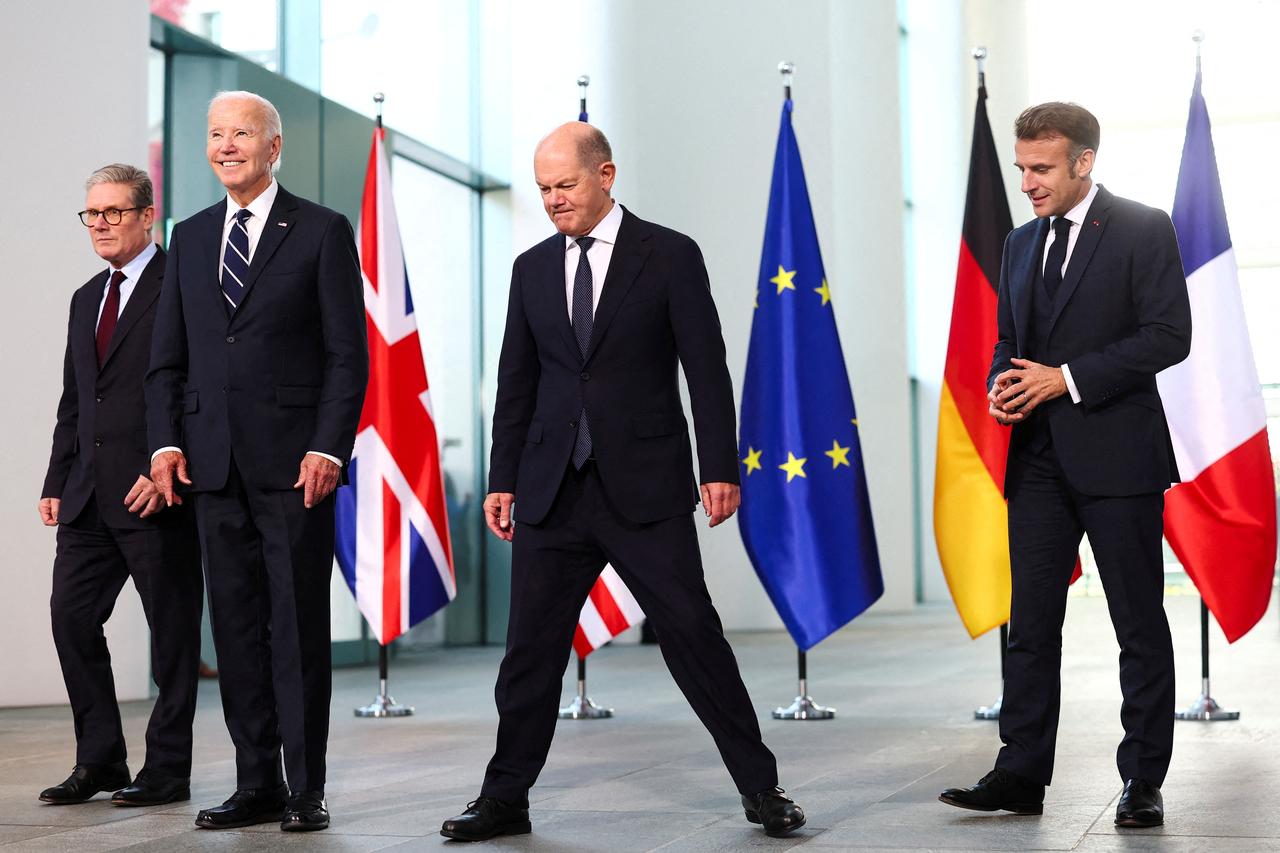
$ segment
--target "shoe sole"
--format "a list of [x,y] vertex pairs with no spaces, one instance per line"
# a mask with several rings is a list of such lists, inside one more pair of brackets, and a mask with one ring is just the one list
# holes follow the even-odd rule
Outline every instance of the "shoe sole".
[[280,823],[284,815],[284,808],[277,812],[263,815],[250,820],[222,823],[201,822],[198,817],[194,823],[198,828],[211,830],[232,829],[268,823]]
[[[766,836],[778,838],[785,837],[804,826],[806,822],[807,818],[802,818],[799,823],[782,830],[765,830]],[[751,824],[764,825],[757,812],[749,810],[744,810],[745,817]]]
[[322,824],[306,824],[295,822],[282,822],[280,827],[282,831],[289,832],[306,832],[327,830],[329,827],[329,822],[327,821]]
[[169,804],[175,802],[190,801],[190,792],[186,791],[173,796],[169,798],[152,801],[137,801],[122,799],[117,799],[113,797],[111,801],[112,805],[120,807],[148,807]]
[[468,842],[488,840],[499,836],[531,834],[531,820],[520,823],[514,823],[505,825],[488,834],[481,836],[470,836],[448,831],[442,828],[440,832],[441,836],[455,840]]
[[1016,803],[999,806],[983,806],[975,804],[965,803],[955,800],[939,796],[938,800],[945,804],[962,809],[985,812],[1006,811],[1016,815],[1031,816],[1043,814],[1043,804],[1029,803]]
[[52,805],[74,805],[89,802],[96,794],[89,797],[78,799],[63,799],[47,798],[42,796],[38,799],[44,803]]
[[1127,828],[1149,828],[1162,826],[1164,822],[1163,819],[1152,821],[1143,821],[1135,819],[1121,819],[1117,818],[1114,823],[1116,827]]

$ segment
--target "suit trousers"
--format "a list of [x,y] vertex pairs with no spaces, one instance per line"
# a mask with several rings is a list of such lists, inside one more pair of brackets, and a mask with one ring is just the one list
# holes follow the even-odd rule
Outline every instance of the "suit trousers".
[[1012,595],[1003,702],[999,723],[1002,746],[996,765],[1043,785],[1051,782],[1060,706],[1061,634],[1068,590],[1082,535],[1087,534],[1098,565],[1120,653],[1121,719],[1125,733],[1117,751],[1117,765],[1121,779],[1142,778],[1161,785],[1172,755],[1174,720],[1174,663],[1170,630],[1163,606],[1162,493],[1105,498],[1080,494],[1066,482],[1052,441],[1027,442],[1011,455],[1007,478]]
[[151,631],[151,669],[159,692],[147,726],[145,769],[174,778],[190,777],[193,721],[197,697],[202,599],[199,554],[191,514],[182,509],[164,510],[153,527],[142,529],[108,527],[103,521],[93,494],[82,512],[71,523],[58,526],[51,601],[53,635],[73,714],[77,746],[76,764],[100,765],[125,761],[127,755],[111,666],[111,658],[103,630],[126,579],[132,577]]
[[286,777],[291,790],[324,792],[331,689],[330,588],[335,530],[333,495],[309,510],[304,507],[302,490],[266,490],[244,484],[233,457],[224,489],[194,494],[201,546],[204,554],[212,627],[218,658],[221,696],[226,724],[236,750],[237,784],[238,789],[272,787],[281,784],[281,750]]
[[545,762],[557,722],[562,683],[579,614],[589,592],[606,563],[611,563],[654,625],[665,662],[694,711],[711,734],[737,788],[746,795],[777,785],[776,759],[763,743],[756,715],[705,584],[693,515],[687,514],[647,524],[634,524],[623,518],[605,497],[594,461],[579,470],[569,468],[547,517],[537,525],[517,523],[513,538],[512,583],[506,654],[500,667],[495,690],[499,719],[496,749],[486,771],[481,795],[523,804]]

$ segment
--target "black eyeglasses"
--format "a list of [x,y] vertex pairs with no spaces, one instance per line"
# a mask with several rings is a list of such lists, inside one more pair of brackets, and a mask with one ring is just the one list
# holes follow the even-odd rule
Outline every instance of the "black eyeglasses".
[[119,225],[123,218],[123,214],[130,211],[138,211],[146,209],[145,207],[132,207],[124,209],[110,208],[101,211],[92,209],[81,211],[78,215],[83,225],[90,228],[100,215],[110,225]]

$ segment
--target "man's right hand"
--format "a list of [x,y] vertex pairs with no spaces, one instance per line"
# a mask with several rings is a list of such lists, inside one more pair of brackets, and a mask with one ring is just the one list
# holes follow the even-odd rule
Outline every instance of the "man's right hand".
[[56,526],[59,520],[60,502],[59,498],[46,497],[39,500],[38,509],[42,521],[45,526]]
[[163,497],[167,507],[182,504],[182,499],[175,489],[175,480],[189,486],[192,482],[187,475],[187,462],[184,455],[177,451],[165,451],[156,455],[152,462],[150,478]]
[[513,525],[511,517],[511,511],[514,501],[514,493],[488,493],[483,505],[486,523],[493,534],[503,541],[511,541],[513,536]]

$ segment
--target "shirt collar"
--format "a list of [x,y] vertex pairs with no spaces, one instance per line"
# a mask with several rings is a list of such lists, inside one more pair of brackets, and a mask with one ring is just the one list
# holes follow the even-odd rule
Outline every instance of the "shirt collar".
[[[155,243],[149,243],[146,247],[132,260],[119,269],[124,273],[126,281],[136,282],[155,254],[158,248]],[[110,271],[116,271],[113,266]]]
[[[616,244],[617,236],[623,217],[623,210],[621,205],[615,201],[610,210],[596,226],[587,235],[598,241],[612,245]],[[571,248],[576,248],[576,238],[568,238],[566,242],[566,252]]]
[[[1064,215],[1073,225],[1082,225],[1093,201],[1097,194],[1099,187],[1098,183],[1091,183],[1090,189],[1082,200]],[[1052,217],[1051,224],[1056,223],[1057,217]]]
[[265,222],[269,216],[279,189],[278,183],[273,178],[269,186],[244,208],[234,201],[228,193],[224,225],[229,224],[239,210],[248,209],[256,219]]

